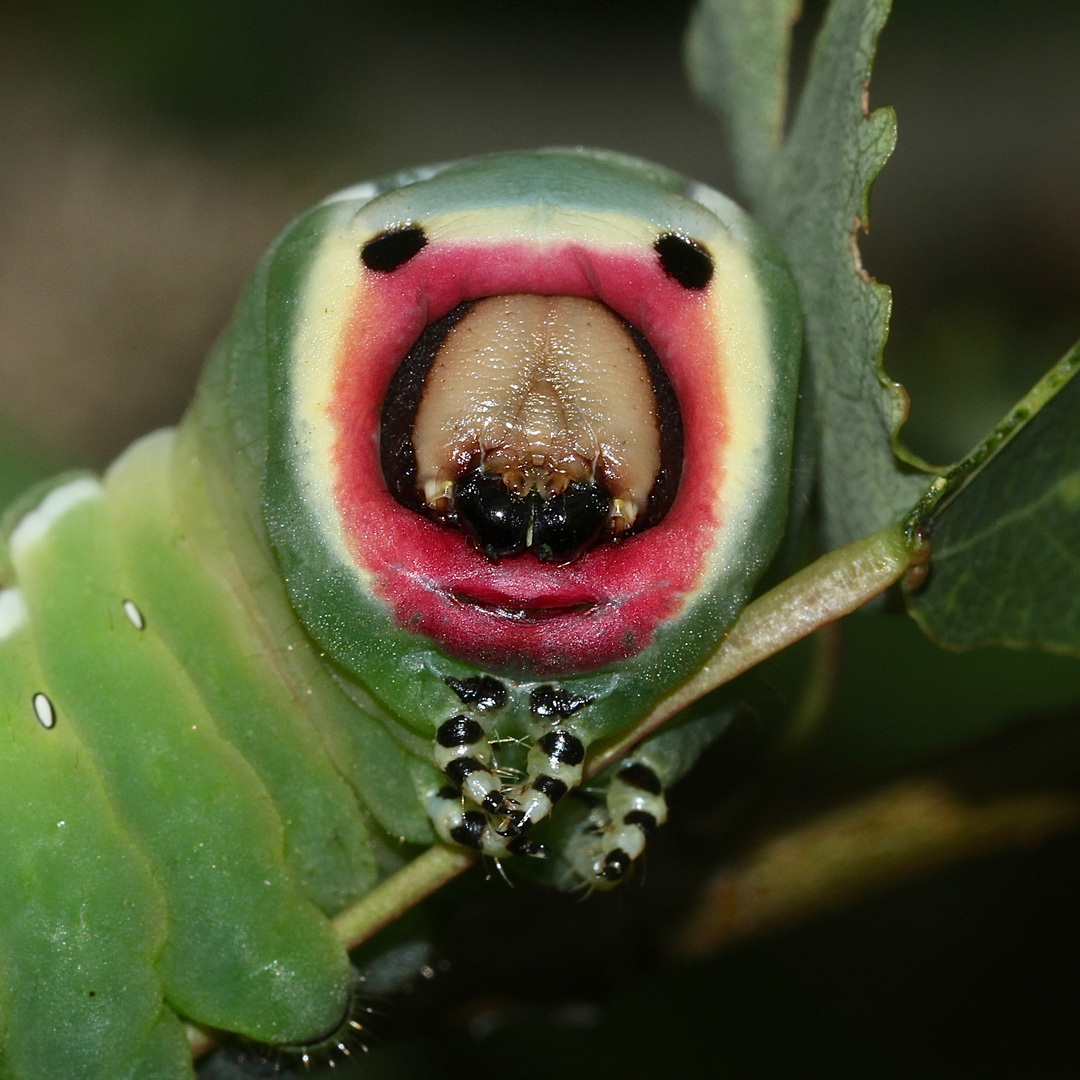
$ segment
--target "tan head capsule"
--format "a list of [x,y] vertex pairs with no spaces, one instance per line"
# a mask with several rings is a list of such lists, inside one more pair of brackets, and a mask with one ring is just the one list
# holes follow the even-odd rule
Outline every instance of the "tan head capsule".
[[463,526],[494,556],[531,550],[542,558],[560,561],[574,556],[601,534],[615,535],[632,527],[646,510],[663,467],[661,414],[651,370],[639,336],[599,301],[571,296],[506,295],[487,298],[474,303],[426,348],[428,366],[408,435],[414,457],[413,492],[427,512]]

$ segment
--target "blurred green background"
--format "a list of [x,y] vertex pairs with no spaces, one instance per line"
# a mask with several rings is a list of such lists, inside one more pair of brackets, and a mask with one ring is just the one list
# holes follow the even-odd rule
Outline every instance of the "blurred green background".
[[[723,135],[683,85],[678,45],[688,2],[336,0],[18,0],[0,5],[0,503],[43,472],[73,465],[103,466],[138,434],[179,418],[206,352],[256,257],[288,218],[333,188],[400,167],[480,152],[549,144],[591,143],[645,156],[732,191]],[[709,963],[683,968],[658,959],[663,930],[694,882],[683,866],[731,765],[726,746],[675,799],[675,820],[640,886],[584,904],[473,881],[439,900],[454,972],[426,1010],[426,1039],[375,1057],[386,1074],[465,1077],[498,1070],[514,1077],[698,1075],[732,1077],[1075,1077],[1080,1071],[1077,971],[1080,844],[1074,837],[943,871],[846,911],[736,948]],[[868,271],[894,287],[896,308],[887,364],[914,399],[906,440],[938,464],[958,459],[1080,333],[1080,3],[900,0],[881,47],[871,98],[899,111],[900,147],[875,188],[873,231],[861,244]],[[1080,718],[1077,662],[990,650],[959,657],[933,649],[906,619],[849,619],[841,687],[808,767],[821,789],[841,791],[955,750],[961,734]],[[787,693],[763,671],[754,684],[782,712]],[[513,1004],[488,1006],[476,986]],[[801,29],[795,71],[803,61],[808,30]]]

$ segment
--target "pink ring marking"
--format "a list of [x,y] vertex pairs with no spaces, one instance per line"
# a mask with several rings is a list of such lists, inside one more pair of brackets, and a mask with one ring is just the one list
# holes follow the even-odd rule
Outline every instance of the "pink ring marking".
[[[391,609],[398,624],[428,634],[448,653],[491,668],[525,669],[543,676],[587,670],[634,655],[647,645],[659,624],[677,614],[706,571],[708,553],[721,522],[720,497],[724,476],[721,451],[729,437],[723,384],[725,357],[712,325],[707,291],[686,290],[665,275],[651,250],[638,248],[592,249],[579,243],[433,241],[403,267],[389,274],[366,271],[338,360],[333,398],[326,408],[337,433],[332,463],[333,489],[352,556],[374,576],[376,595]],[[509,292],[596,297],[641,330],[653,346],[672,383],[682,412],[685,442],[683,473],[674,503],[662,522],[623,541],[599,545],[569,565],[544,564],[530,554],[490,562],[462,533],[404,508],[390,495],[382,478],[378,447],[381,406],[392,375],[425,327],[465,301]]]

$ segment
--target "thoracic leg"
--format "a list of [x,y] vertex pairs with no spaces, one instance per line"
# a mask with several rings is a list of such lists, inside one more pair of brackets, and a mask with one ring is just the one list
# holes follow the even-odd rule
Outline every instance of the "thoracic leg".
[[557,729],[541,736],[529,751],[526,763],[526,777],[522,784],[512,790],[509,797],[518,807],[510,812],[501,831],[508,835],[515,835],[524,832],[549,815],[554,807],[567,792],[580,784],[585,753],[585,745],[579,737],[568,730]]
[[[585,743],[571,731],[558,728],[541,736],[531,748],[526,760],[526,776],[520,784],[504,791],[493,766],[493,749],[479,721],[462,714],[446,721],[437,728],[433,760],[454,786],[427,797],[427,808],[440,838],[498,858],[510,854],[543,854],[540,845],[525,840],[522,834],[548,816],[565,793],[580,784],[585,753]],[[476,805],[477,809],[467,809],[467,801]]]
[[[540,845],[516,834],[504,835],[497,830],[490,815],[506,815],[514,811],[516,804],[503,793],[500,781],[493,769],[493,752],[485,731],[478,721],[465,715],[458,715],[444,722],[437,730],[434,748],[434,762],[453,784],[427,796],[426,807],[437,833],[445,842],[459,845],[495,858],[502,858],[512,854],[543,855]],[[477,809],[467,809],[468,802],[476,805]]]
[[735,711],[731,706],[689,716],[645,740],[617,767],[608,784],[604,805],[596,808],[579,824],[573,828],[559,845],[561,853],[573,867],[579,880],[598,888],[608,888],[625,879],[642,853],[648,838],[668,818],[664,790],[686,774],[704,751],[727,727]]
[[465,715],[458,715],[442,723],[437,730],[434,749],[434,763],[468,799],[490,813],[509,813],[514,809],[503,793],[499,779],[492,770],[492,748],[479,721]]
[[448,786],[430,794],[426,800],[426,807],[438,835],[444,842],[459,845],[498,859],[513,854],[541,856],[543,851],[540,845],[524,836],[509,837],[499,834],[485,812],[478,810],[467,810],[460,794],[453,788]]
[[643,761],[631,759],[623,765],[610,783],[606,799],[608,823],[602,834],[600,851],[590,868],[593,875],[606,882],[615,883],[623,879],[644,849],[647,840],[667,818],[667,806],[660,779],[655,770]]

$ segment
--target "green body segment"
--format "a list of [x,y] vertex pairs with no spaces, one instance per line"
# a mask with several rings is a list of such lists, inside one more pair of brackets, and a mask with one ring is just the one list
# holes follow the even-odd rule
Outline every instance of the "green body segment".
[[349,975],[346,955],[331,926],[299,890],[285,864],[281,820],[252,766],[221,736],[188,676],[150,624],[140,631],[125,614],[121,602],[132,595],[120,539],[101,487],[88,479],[55,491],[13,533],[10,553],[28,609],[44,680],[57,711],[57,725],[71,725],[100,771],[119,819],[142,847],[165,894],[168,919],[166,939],[158,963],[167,999],[182,1014],[198,1021],[269,1041],[309,1039],[335,1026],[347,1004]]
[[368,833],[357,797],[334,766],[316,730],[306,721],[303,707],[281,682],[240,610],[185,542],[171,494],[173,486],[160,480],[171,475],[174,433],[162,432],[137,442],[109,471],[105,479],[106,498],[117,522],[131,585],[131,597],[148,626],[166,644],[195,685],[217,728],[257,772],[282,818],[287,862],[304,890],[325,913],[334,914],[373,886],[377,876]]
[[[343,672],[331,670],[298,621],[261,531],[252,524],[250,503],[235,467],[239,455],[224,452],[218,437],[230,399],[219,395],[210,380],[205,380],[198,399],[176,435],[171,471],[175,502],[186,541],[243,614],[244,623],[291,700],[302,706],[308,720],[318,731],[334,763],[389,838],[414,844],[429,844],[435,839],[429,821],[415,795],[414,772],[430,772],[428,743],[402,730],[387,711]],[[209,375],[221,370],[212,365]]]
[[[116,1074],[111,1080],[165,1080],[190,1080],[194,1075],[189,1042],[185,1028],[171,1011],[166,1010],[141,1045],[130,1048],[135,1059],[133,1068],[126,1074]],[[78,1041],[73,1037],[72,1041],[77,1047]]]
[[155,966],[167,933],[165,903],[146,859],[116,819],[92,759],[68,723],[46,730],[34,715],[33,698],[47,685],[38,665],[20,591],[0,593],[0,842],[0,1016],[2,1020],[0,1075],[5,1080],[39,1080],[42,1076],[75,1080],[146,1080],[151,1077],[173,1080],[192,1074],[186,1040],[176,1016],[165,1006]]

